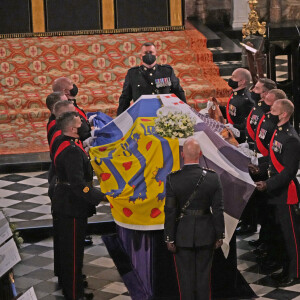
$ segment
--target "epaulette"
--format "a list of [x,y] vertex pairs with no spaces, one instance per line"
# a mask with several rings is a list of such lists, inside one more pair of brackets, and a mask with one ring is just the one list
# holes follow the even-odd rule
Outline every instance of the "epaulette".
[[137,66],[130,68],[129,71],[132,70],[138,69],[142,66]]
[[215,173],[216,171],[212,169],[208,168],[202,167],[203,170],[209,171]]
[[172,68],[173,67],[167,64],[161,64],[161,66],[170,68],[171,70]]
[[72,147],[76,147],[75,141],[74,140],[70,140],[70,144]]

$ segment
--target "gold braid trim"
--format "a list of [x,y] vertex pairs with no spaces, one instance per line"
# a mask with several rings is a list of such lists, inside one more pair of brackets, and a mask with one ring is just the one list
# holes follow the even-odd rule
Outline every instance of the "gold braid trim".
[[169,31],[176,31],[185,30],[185,26],[164,26],[160,27],[154,27],[132,28],[113,29],[93,30],[87,30],[71,31],[49,32],[24,33],[1,34],[0,35],[0,39],[17,38],[43,37],[62,36],[88,35],[103,34],[108,34],[129,33],[146,32]]

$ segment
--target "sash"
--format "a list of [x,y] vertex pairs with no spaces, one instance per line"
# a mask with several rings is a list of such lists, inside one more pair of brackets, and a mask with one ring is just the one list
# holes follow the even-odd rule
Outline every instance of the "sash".
[[265,115],[264,114],[260,121],[256,130],[256,139],[255,139],[257,147],[261,154],[266,157],[269,153],[267,148],[264,146],[259,137],[259,134],[263,120],[265,119]]
[[[72,144],[71,143],[70,141],[65,141],[61,143],[56,152],[53,160],[54,161],[54,165],[56,164],[56,160],[59,155],[60,154],[68,147]],[[79,139],[78,142],[74,142],[76,146],[77,146],[88,156],[87,152],[84,149],[81,141]]]
[[52,154],[52,148],[54,141],[57,137],[61,135],[62,131],[61,130],[57,130],[59,131],[56,131],[52,138],[50,143],[49,146],[50,151]]
[[229,113],[229,105],[231,98],[232,100],[233,95],[232,93],[227,103],[226,110],[226,115],[228,123],[233,124],[235,123],[233,122]]
[[56,152],[53,160],[54,161],[54,165],[56,164],[56,160],[59,154],[61,154],[65,149],[71,145],[70,141],[65,141],[61,143]]
[[[293,180],[291,180],[291,182],[289,184],[288,191],[287,204],[290,205],[296,204],[299,202],[297,192],[296,186]],[[284,170],[284,166],[279,163],[281,162],[278,161],[272,148],[273,143],[277,130],[277,129],[275,130],[270,143],[270,150],[269,148],[270,153],[270,157],[273,164],[278,173],[280,173]]]
[[78,113],[87,121],[87,117],[85,113],[80,109],[78,107],[74,105],[75,108]]
[[252,109],[248,116],[247,120],[247,124],[246,125],[247,131],[250,137],[254,142],[255,140],[255,134],[251,126],[250,121],[252,115],[253,109]]
[[49,132],[54,125],[56,124],[56,120],[52,120],[47,126],[47,134],[49,134]]

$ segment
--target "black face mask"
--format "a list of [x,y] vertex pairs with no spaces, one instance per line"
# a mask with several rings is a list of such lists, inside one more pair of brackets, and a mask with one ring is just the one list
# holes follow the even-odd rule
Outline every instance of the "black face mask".
[[270,113],[268,115],[268,119],[275,125],[277,125],[278,124],[280,120],[279,119],[279,115],[274,115]]
[[146,53],[142,58],[143,62],[148,65],[152,65],[156,60],[156,56],[150,53]]
[[74,97],[78,94],[78,87],[74,84],[73,83],[73,87],[70,91],[70,95]]
[[256,103],[261,100],[261,95],[256,93],[252,91],[251,90],[251,95],[252,101],[253,99]]
[[233,90],[234,89],[238,88],[238,81],[235,81],[230,78],[228,81],[229,88],[230,86]]

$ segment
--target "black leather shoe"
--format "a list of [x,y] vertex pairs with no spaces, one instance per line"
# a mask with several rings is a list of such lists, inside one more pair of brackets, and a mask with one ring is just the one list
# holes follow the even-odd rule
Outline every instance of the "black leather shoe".
[[253,247],[257,247],[261,245],[262,243],[259,239],[258,240],[254,240],[248,241],[248,244]]
[[275,261],[268,260],[260,264],[261,268],[262,271],[269,274],[270,273],[271,273],[277,270],[281,267],[281,265]]
[[282,271],[280,272],[278,272],[271,274],[271,278],[276,281],[280,281],[287,276],[286,273],[287,272]]
[[299,278],[291,278],[288,276],[285,277],[281,279],[283,280],[278,281],[278,282],[277,286],[280,287],[286,287],[294,285],[299,283],[300,282]]
[[89,246],[93,244],[92,237],[90,236],[86,236],[85,239],[84,244],[85,246]]
[[82,297],[77,300],[92,300],[94,298],[94,294],[92,293],[85,293],[83,297]]
[[253,227],[255,226],[249,225],[244,225],[242,224],[241,226],[236,229],[236,234],[239,235],[247,234],[256,232],[257,228]]
[[88,283],[85,279],[83,282],[83,286],[84,288],[88,288]]

